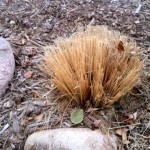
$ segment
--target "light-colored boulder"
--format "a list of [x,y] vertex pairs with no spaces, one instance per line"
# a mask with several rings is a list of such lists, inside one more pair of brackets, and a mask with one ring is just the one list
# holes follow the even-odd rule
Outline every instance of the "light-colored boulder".
[[13,53],[12,49],[10,45],[4,38],[0,37],[0,98],[3,93],[4,93],[7,86],[9,82],[12,78],[14,73],[15,66],[15,62]]
[[117,150],[117,140],[115,135],[109,134],[102,134],[101,131],[97,130],[93,131],[89,129],[83,128],[64,128],[60,129],[55,129],[47,130],[36,132],[30,135],[27,140],[25,144],[24,150]]

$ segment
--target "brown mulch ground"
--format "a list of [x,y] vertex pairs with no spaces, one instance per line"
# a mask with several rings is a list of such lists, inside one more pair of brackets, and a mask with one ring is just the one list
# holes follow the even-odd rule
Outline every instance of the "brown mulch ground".
[[[119,149],[146,150],[150,149],[150,64],[150,4],[149,0],[87,0],[15,0],[0,0],[0,35],[6,38],[11,44],[13,48],[16,62],[16,68],[14,77],[12,81],[9,85],[5,95],[0,99],[0,149],[7,150],[23,150],[24,142],[28,135],[36,131],[44,129],[64,127],[77,127],[70,122],[70,115],[76,106],[71,103],[60,102],[62,98],[51,82],[49,78],[40,71],[38,65],[42,61],[43,47],[49,44],[52,44],[54,39],[60,36],[68,36],[75,31],[79,26],[83,26],[90,23],[94,25],[107,25],[132,37],[137,41],[137,44],[143,48],[142,56],[143,56],[145,64],[141,77],[141,82],[119,103],[115,104],[112,108],[105,110],[98,110],[91,108],[85,111],[85,117],[83,122],[77,126],[82,127],[87,127],[92,129],[101,128],[105,130],[106,126],[103,124],[107,124],[107,129],[112,130],[118,136],[119,144]],[[121,131],[127,137],[126,141],[122,141],[121,137],[117,133]],[[137,14],[137,9],[140,4],[141,8]],[[57,104],[59,100],[59,105]]]

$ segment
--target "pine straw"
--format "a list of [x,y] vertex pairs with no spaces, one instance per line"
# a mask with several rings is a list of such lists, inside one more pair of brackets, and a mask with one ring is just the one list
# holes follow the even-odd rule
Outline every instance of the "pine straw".
[[109,30],[106,26],[88,26],[84,32],[84,30],[80,30],[68,38],[60,38],[55,41],[55,45],[47,47],[44,58],[45,62],[42,66],[44,71],[50,76],[51,76],[58,89],[67,97],[74,100],[77,104],[83,106],[89,101],[93,107],[109,107],[116,102],[132,88],[139,80],[142,63],[138,57],[139,49],[134,41],[116,31]]

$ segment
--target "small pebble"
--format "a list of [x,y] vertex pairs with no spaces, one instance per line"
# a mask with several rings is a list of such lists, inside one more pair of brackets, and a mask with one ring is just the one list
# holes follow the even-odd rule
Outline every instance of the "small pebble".
[[17,23],[15,21],[11,20],[10,23],[11,25],[15,25]]

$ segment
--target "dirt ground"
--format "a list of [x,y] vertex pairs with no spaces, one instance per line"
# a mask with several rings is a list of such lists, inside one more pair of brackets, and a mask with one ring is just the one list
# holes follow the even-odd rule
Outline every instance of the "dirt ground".
[[[14,77],[12,81],[9,85],[5,94],[0,101],[0,150],[23,150],[24,143],[28,135],[36,131],[53,128],[68,127],[87,127],[93,129],[100,128],[105,131],[108,130],[114,132],[118,137],[119,145],[118,150],[146,150],[150,149],[150,64],[150,4],[149,0],[0,0],[0,35],[6,38],[12,45],[14,52],[16,64],[16,68]],[[43,47],[53,43],[53,40],[60,36],[68,36],[77,30],[78,27],[88,25],[89,23],[93,25],[107,25],[112,28],[130,36],[135,39],[137,43],[142,49],[142,58],[144,58],[144,67],[141,76],[141,80],[135,88],[118,103],[113,106],[112,108],[103,110],[92,108],[85,110],[84,122],[78,125],[73,125],[70,120],[70,113],[78,106],[76,106],[70,102],[64,102],[64,100],[49,78],[39,70],[39,64],[42,60],[42,56],[44,52]]]

